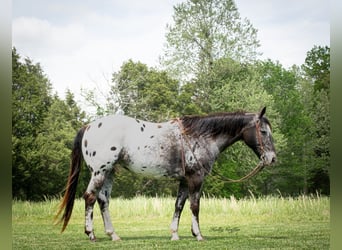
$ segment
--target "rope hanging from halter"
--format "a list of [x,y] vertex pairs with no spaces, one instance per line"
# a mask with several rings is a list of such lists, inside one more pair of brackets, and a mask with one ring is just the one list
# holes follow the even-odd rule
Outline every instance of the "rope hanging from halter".
[[[189,141],[184,131],[184,129],[181,120],[178,118],[174,119],[177,121],[180,131],[181,141],[181,150],[182,164],[182,168],[185,175],[185,157],[183,141],[184,139],[193,156],[196,161],[200,166],[203,169],[208,173],[206,174],[210,174],[210,170],[206,169],[198,160],[195,154],[192,149]],[[231,179],[224,176],[220,174],[213,170],[211,171],[216,173],[215,174],[221,178],[221,180],[227,183],[236,183],[245,181],[254,176],[261,171],[264,167],[264,164],[261,160],[251,172],[239,179]],[[256,128],[257,139],[262,153],[261,155],[265,154],[264,153],[264,149],[260,133],[260,122],[258,119],[255,124]],[[244,129],[236,136],[240,136],[245,129],[250,128],[248,127]]]

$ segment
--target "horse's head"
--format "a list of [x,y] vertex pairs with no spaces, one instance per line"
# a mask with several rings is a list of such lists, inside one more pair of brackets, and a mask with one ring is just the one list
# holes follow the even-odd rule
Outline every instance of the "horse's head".
[[264,107],[260,113],[249,123],[242,133],[242,138],[246,144],[250,147],[263,162],[266,165],[270,165],[276,161],[276,154],[272,136],[271,126],[268,120],[264,115],[266,111],[266,107]]

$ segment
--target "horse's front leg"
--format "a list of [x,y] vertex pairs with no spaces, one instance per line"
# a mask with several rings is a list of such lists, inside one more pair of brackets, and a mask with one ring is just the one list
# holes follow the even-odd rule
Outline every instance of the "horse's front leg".
[[170,228],[171,229],[171,233],[172,235],[171,240],[179,240],[178,231],[179,222],[182,211],[184,207],[185,202],[188,197],[188,192],[189,194],[187,180],[183,179],[180,181],[177,198],[175,204],[175,210]]
[[195,175],[191,177],[188,182],[189,186],[189,190],[190,196],[189,195],[190,203],[190,208],[192,212],[192,224],[191,229],[193,236],[197,238],[198,241],[204,240],[200,231],[199,220],[200,201],[201,191],[204,177],[200,174],[193,174]]

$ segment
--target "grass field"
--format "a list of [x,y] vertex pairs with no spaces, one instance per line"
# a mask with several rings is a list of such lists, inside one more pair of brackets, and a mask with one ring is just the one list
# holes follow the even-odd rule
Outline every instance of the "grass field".
[[102,220],[98,206],[95,206],[94,219],[97,242],[92,244],[84,233],[84,203],[82,199],[76,200],[72,217],[66,230],[62,235],[60,231],[60,226],[53,226],[53,220],[59,201],[53,200],[37,203],[13,201],[12,210],[12,225],[13,249],[321,249],[329,249],[330,223],[330,201],[329,197],[311,196],[302,196],[295,198],[271,197],[241,199],[237,200],[233,197],[225,199],[211,198],[202,198],[200,216],[201,230],[205,238],[204,242],[197,242],[190,232],[191,215],[188,202],[184,209],[181,220],[179,233],[180,241],[170,241],[169,227],[173,211],[175,199],[168,197],[158,197],[154,198],[138,197],[129,200],[125,199],[112,199],[110,205],[112,220],[117,233],[123,239],[118,242],[112,242],[104,232]]

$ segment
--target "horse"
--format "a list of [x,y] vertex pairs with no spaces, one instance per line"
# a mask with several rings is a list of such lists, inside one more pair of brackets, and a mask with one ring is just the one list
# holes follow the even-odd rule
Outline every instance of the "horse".
[[[65,192],[56,216],[58,223],[63,223],[61,233],[67,226],[72,213],[81,166],[84,160],[91,173],[91,178],[83,197],[85,201],[85,232],[91,241],[96,241],[93,225],[93,212],[94,202],[98,202],[100,208],[106,234],[114,241],[121,238],[116,234],[110,218],[109,205],[116,164],[140,175],[158,178],[172,178],[180,182],[173,216],[170,228],[171,232],[171,240],[179,240],[178,231],[179,222],[186,199],[189,198],[192,215],[191,232],[198,241],[204,240],[199,225],[199,216],[201,192],[204,179],[211,171],[214,163],[220,153],[237,141],[241,140],[254,151],[262,164],[266,166],[273,164],[276,160],[276,154],[272,136],[271,124],[265,116],[266,106],[258,113],[237,112],[229,113],[216,113],[200,116],[185,116],[162,123],[153,123],[121,115],[110,115],[96,120],[81,128],[76,135],[71,155],[71,164]],[[63,211],[62,217],[58,218]]]

